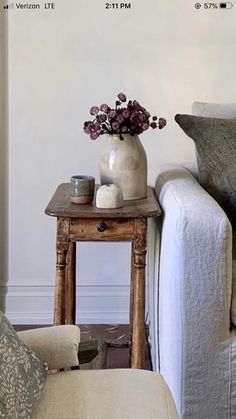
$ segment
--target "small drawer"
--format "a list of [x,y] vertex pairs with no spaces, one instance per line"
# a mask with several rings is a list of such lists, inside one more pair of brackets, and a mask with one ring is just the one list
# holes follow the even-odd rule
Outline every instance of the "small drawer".
[[128,241],[132,239],[134,230],[134,219],[123,219],[119,218],[115,219],[89,218],[91,219],[83,218],[78,219],[71,219],[70,234],[70,239],[73,240],[90,241]]

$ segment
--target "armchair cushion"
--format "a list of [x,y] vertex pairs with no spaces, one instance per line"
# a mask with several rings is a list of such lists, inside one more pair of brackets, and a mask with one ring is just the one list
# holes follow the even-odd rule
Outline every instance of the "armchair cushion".
[[[228,118],[226,119],[236,118],[236,103],[213,103],[197,102],[193,102],[192,107],[192,112],[194,115],[201,116],[216,118]],[[231,319],[232,323],[236,326],[236,235],[234,235],[233,242],[233,248],[232,271],[232,294],[231,315]],[[199,170],[200,174],[201,184],[211,193],[212,186],[212,181],[211,176],[208,172],[204,165],[204,163],[198,155],[197,157]]]
[[197,102],[197,101],[192,103],[192,111],[193,115],[209,117],[216,118],[228,118],[226,119],[235,118],[236,116],[236,103],[217,103]]
[[178,419],[174,402],[168,387],[162,377],[158,374],[149,371],[130,369],[128,370],[124,369],[116,370],[88,370],[61,372],[61,373],[49,375],[45,384],[39,403],[33,411],[31,419],[122,419]]
[[64,325],[60,326],[54,326],[29,330],[18,332],[18,335],[28,347],[34,351],[39,357],[47,363],[49,369],[68,368],[80,365],[79,364],[78,355],[80,339],[80,328],[74,325]]
[[[177,122],[187,135],[194,140],[200,158],[203,162],[205,167],[210,174],[212,181],[212,191],[215,197],[221,205],[228,215],[234,229],[236,229],[236,142],[236,119],[228,119],[201,117],[189,115],[181,115],[177,114],[175,118]],[[200,175],[201,178],[201,170]]]
[[31,412],[40,395],[44,381],[45,381],[47,372],[47,365],[38,358],[34,352],[27,348],[17,335],[14,329],[2,312],[0,312],[0,418],[10,419],[23,418],[27,419],[30,418]]

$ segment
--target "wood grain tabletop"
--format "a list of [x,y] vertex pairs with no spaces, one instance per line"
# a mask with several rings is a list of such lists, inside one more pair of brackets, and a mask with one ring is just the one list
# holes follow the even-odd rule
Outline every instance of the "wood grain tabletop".
[[[148,186],[147,191],[147,198],[136,200],[124,201],[124,205],[122,208],[110,209],[101,209],[96,207],[95,200],[96,192],[94,195],[93,203],[88,205],[83,205],[73,204],[70,199],[70,183],[60,184],[45,210],[46,215],[57,217],[82,218],[120,218],[127,217],[131,218],[144,217],[157,217],[162,213],[155,194],[154,189]],[[100,185],[96,185],[97,190]]]

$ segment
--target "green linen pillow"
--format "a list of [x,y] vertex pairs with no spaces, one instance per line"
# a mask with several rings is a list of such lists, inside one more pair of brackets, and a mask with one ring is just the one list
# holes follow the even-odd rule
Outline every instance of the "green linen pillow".
[[[236,119],[230,119],[214,118],[195,116],[191,115],[177,114],[175,120],[187,135],[194,140],[200,158],[211,177],[211,188],[210,192],[226,212],[232,224],[233,229],[236,230]],[[199,182],[204,184],[204,180],[201,177],[201,170]]]
[[0,310],[0,418],[9,419],[29,419],[33,407],[39,398],[43,383],[45,381],[47,372],[47,365],[39,360],[34,352],[27,348],[17,335],[14,329],[7,319],[4,314]]

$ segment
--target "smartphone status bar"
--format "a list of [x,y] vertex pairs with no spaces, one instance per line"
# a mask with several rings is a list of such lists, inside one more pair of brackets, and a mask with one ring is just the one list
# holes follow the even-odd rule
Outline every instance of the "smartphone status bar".
[[232,9],[233,5],[233,3],[231,2],[225,2],[215,3],[216,2],[205,3],[207,2],[203,3],[198,2],[194,5],[196,9],[201,9],[201,8],[210,10],[223,9]]

